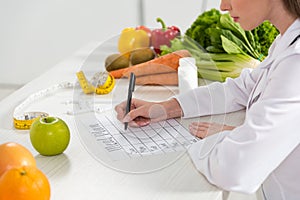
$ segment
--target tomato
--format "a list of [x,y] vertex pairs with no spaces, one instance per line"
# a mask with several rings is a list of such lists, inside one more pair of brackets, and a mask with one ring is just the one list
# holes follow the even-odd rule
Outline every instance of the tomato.
[[5,171],[16,167],[18,168],[22,166],[36,166],[36,162],[35,159],[29,150],[28,150],[23,146],[19,144],[11,142],[7,143],[5,143],[0,145],[0,177]]
[[38,168],[31,166],[24,166],[19,168],[13,168],[6,171],[0,178],[0,200],[50,200],[50,185],[47,178]]

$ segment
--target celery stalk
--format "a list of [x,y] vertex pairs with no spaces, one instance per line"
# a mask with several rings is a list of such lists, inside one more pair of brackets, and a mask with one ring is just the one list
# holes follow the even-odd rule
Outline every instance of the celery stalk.
[[240,72],[245,68],[254,68],[258,65],[259,61],[248,55],[239,53],[240,54],[216,53],[208,53],[190,38],[185,36],[172,40],[171,43],[172,43],[171,48],[165,45],[161,47],[165,53],[172,52],[177,50],[184,49],[188,50],[196,60],[196,65],[198,69],[198,77],[210,80],[219,81],[223,82],[227,77],[235,78],[239,76]]
[[216,70],[202,69],[198,69],[198,77],[201,78],[209,80],[216,81],[224,82],[228,77],[233,78],[235,78],[239,76],[240,72],[239,70],[228,72],[220,71]]
[[196,64],[198,72],[198,77],[199,77],[210,80],[221,81],[221,82],[225,81],[226,77],[237,78],[244,67],[245,68],[255,68],[259,62],[259,61],[247,55],[239,54],[218,54],[200,53],[196,58]]

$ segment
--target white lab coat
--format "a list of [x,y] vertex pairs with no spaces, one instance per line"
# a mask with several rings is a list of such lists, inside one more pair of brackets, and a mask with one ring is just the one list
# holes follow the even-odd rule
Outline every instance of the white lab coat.
[[266,199],[270,200],[281,199],[287,200],[300,199],[300,81],[300,39],[290,46],[291,42],[300,34],[300,22],[299,18],[289,28],[283,36],[279,35],[274,42],[269,51],[269,56],[254,70],[244,70],[237,79],[228,79],[223,83],[214,83],[207,86],[198,88],[176,97],[183,110],[184,118],[230,112],[246,108],[245,123],[231,131],[225,131],[208,137],[192,145],[189,150],[190,156],[196,168],[207,177],[208,181],[225,190],[249,193],[254,193],[261,185]]

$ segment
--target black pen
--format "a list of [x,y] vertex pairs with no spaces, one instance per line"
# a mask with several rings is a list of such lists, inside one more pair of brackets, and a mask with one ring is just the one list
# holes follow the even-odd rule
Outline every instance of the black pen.
[[[135,74],[131,72],[130,77],[129,83],[128,94],[127,100],[126,111],[125,115],[127,115],[128,114],[130,110],[132,97],[132,93],[134,92],[135,84]],[[128,124],[128,122],[125,122],[125,130],[127,130]]]

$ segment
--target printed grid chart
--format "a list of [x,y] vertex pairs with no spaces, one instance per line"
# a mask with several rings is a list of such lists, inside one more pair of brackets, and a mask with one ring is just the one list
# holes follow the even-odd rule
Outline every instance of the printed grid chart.
[[148,156],[158,154],[166,154],[172,152],[177,152],[186,150],[191,144],[197,142],[198,138],[190,134],[177,120],[173,119],[161,122],[149,124],[148,126],[137,128],[130,127],[124,132],[124,124],[121,123],[116,119],[110,115],[99,115],[94,123],[84,124],[88,126],[89,132],[100,146],[102,146],[113,160],[119,160],[128,158]]

